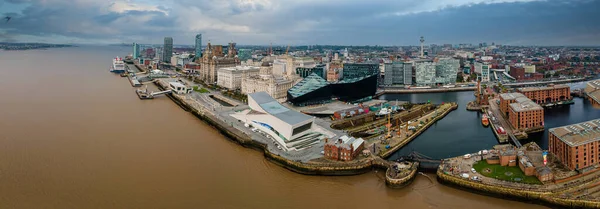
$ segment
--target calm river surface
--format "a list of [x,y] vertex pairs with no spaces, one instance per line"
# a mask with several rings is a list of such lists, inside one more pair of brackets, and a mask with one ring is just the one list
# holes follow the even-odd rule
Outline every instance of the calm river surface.
[[[345,177],[308,176],[297,174],[266,161],[260,152],[244,148],[226,139],[215,130],[181,109],[166,97],[142,102],[136,97],[134,90],[126,80],[107,71],[112,57],[131,53],[130,49],[121,47],[87,47],[26,51],[0,51],[0,174],[0,208],[180,208],[439,208],[443,209],[482,208],[545,208],[540,206],[478,195],[437,184],[432,173],[433,184],[427,177],[418,176],[413,184],[403,189],[386,188],[381,172]],[[495,143],[490,131],[480,127],[477,114],[463,111],[465,104],[408,146],[429,155],[445,157],[489,147]],[[445,101],[462,101],[468,99],[468,93],[453,93],[436,97]],[[415,94],[414,99],[430,97]],[[570,111],[582,105],[580,100]]]
[[[425,132],[402,149],[389,158],[394,159],[407,154],[414,150],[436,159],[463,155],[467,153],[473,153],[483,149],[488,149],[499,142],[494,135],[491,128],[485,127],[481,124],[481,112],[466,111],[466,104],[475,99],[473,92],[449,92],[447,93],[405,94],[384,95],[379,98],[390,100],[409,101],[417,103],[431,101],[432,103],[451,102],[458,102],[459,106],[458,109],[450,113],[444,118],[431,127]],[[532,141],[535,142],[544,149],[548,149],[548,128],[553,128],[600,118],[600,110],[593,107],[589,101],[581,98],[575,98],[573,105],[550,108],[545,110],[545,123],[546,129],[544,133],[531,134],[528,140],[520,141],[524,144]]]

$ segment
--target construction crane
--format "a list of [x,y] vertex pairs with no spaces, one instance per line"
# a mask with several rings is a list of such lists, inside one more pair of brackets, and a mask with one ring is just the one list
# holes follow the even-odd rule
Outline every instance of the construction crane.
[[391,121],[391,112],[389,112],[388,115],[388,119],[387,130],[388,128],[387,132],[388,132],[386,136],[386,139],[391,138],[391,130],[392,126]]
[[399,136],[401,134],[401,130],[400,126],[401,122],[400,124],[400,118],[397,118],[397,135]]

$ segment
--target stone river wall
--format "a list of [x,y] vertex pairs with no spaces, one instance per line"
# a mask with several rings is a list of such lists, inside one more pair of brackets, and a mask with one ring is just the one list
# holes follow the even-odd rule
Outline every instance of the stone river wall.
[[443,118],[449,113],[452,111],[457,109],[458,105],[457,103],[452,103],[452,107],[443,112],[443,113],[427,123],[426,125],[418,129],[418,131],[410,136],[406,139],[398,144],[387,150],[379,156],[384,159],[390,156],[398,150],[403,147],[411,141],[417,137],[430,127],[430,126],[434,124],[439,120]]
[[[305,163],[289,160],[283,157],[268,151],[266,144],[252,140],[249,136],[238,130],[228,125],[209,114],[205,114],[196,108],[184,101],[180,96],[174,95],[168,95],[170,99],[187,111],[193,114],[200,119],[219,130],[223,135],[245,147],[255,149],[263,152],[266,159],[287,169],[301,174],[312,175],[326,175],[330,176],[349,175],[356,175],[365,173],[375,169],[380,169],[385,170],[390,168],[389,162],[378,157],[373,157],[359,161],[348,162],[316,163]],[[404,186],[414,178],[415,169],[412,176],[404,177],[398,180],[389,178],[386,174],[386,183],[395,188]],[[164,89],[160,82],[157,82],[160,89]]]
[[502,197],[503,198],[510,198],[532,203],[547,205],[552,207],[567,208],[600,208],[600,202],[589,201],[585,200],[577,200],[560,198],[555,196],[555,194],[549,191],[531,191],[515,188],[511,188],[493,185],[485,184],[473,181],[444,173],[441,169],[438,169],[437,176],[438,181],[444,184],[456,186],[459,188],[474,191],[485,194]]

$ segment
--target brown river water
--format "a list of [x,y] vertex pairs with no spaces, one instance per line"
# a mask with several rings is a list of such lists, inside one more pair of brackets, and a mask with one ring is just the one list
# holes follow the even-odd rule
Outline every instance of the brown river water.
[[429,178],[419,175],[411,185],[402,189],[389,189],[385,185],[381,171],[346,177],[310,176],[293,173],[266,160],[260,152],[242,147],[221,135],[214,129],[180,108],[166,97],[143,101],[138,99],[129,83],[124,78],[108,73],[111,57],[129,54],[131,49],[120,47],[86,47],[25,51],[0,51],[0,208],[262,208],[475,208],[493,209],[500,208],[546,208],[541,206],[479,195],[441,185],[435,181],[435,174],[428,174]]

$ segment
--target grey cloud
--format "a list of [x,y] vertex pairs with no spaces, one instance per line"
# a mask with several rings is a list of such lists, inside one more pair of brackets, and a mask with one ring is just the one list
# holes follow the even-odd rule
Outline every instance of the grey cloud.
[[[525,44],[598,44],[600,26],[594,21],[600,18],[600,14],[594,10],[600,7],[600,0],[563,1],[551,0],[540,2],[483,4],[457,3],[466,1],[435,1],[431,0],[417,1],[395,0],[353,1],[332,0],[328,1],[310,0],[306,1],[270,0],[255,1],[221,0],[199,0],[161,1],[160,10],[167,11],[169,15],[156,11],[140,11],[130,10],[122,13],[110,12],[100,9],[101,1],[85,0],[79,4],[71,4],[66,0],[55,0],[57,4],[42,4],[43,1],[7,0],[11,2],[26,2],[32,5],[14,19],[16,23],[7,28],[10,36],[29,35],[40,36],[49,34],[95,40],[102,39],[144,42],[149,41],[160,42],[164,36],[173,36],[176,44],[191,44],[195,33],[204,32],[204,39],[219,43],[226,43],[232,39],[241,44],[267,44],[271,42],[279,44],[342,44],[399,45],[416,44],[419,36],[424,35],[428,43],[486,42]],[[223,25],[238,28],[234,30],[226,30]],[[470,2],[484,2],[481,0],[473,0]],[[242,30],[247,27],[250,31]]]

